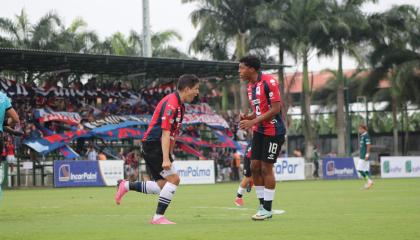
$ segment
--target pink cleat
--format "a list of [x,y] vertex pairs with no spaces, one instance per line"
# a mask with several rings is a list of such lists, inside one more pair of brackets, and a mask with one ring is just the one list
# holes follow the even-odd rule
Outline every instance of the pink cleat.
[[235,201],[234,202],[236,206],[241,207],[244,205],[244,202],[242,198],[236,197]]
[[164,216],[161,217],[156,220],[151,219],[153,220],[151,220],[151,224],[160,224],[158,225],[162,224],[163,225],[176,224],[176,223],[169,220]]
[[117,184],[118,188],[117,192],[115,196],[115,201],[117,205],[119,205],[123,196],[129,191],[125,188],[125,183],[128,181],[124,180],[121,180],[117,182],[119,183]]

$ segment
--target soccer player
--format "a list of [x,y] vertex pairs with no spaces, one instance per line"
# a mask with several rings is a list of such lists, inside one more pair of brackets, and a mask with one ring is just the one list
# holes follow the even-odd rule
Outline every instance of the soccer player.
[[130,190],[140,192],[146,194],[159,194],[159,199],[156,212],[150,223],[154,224],[176,224],[167,219],[164,214],[173,197],[179,183],[180,179],[172,165],[173,160],[171,153],[175,144],[175,138],[179,131],[185,111],[184,102],[191,103],[199,93],[199,79],[194,75],[182,75],[179,79],[177,85],[177,91],[164,97],[159,103],[155,110],[149,126],[142,140],[143,153],[147,168],[149,169],[154,181],[138,182],[130,182],[125,180],[121,180],[118,185],[118,190],[115,196],[116,203],[120,204],[122,197]]
[[367,181],[365,185],[364,186],[365,189],[370,189],[373,185],[373,181],[372,181],[369,169],[369,158],[371,147],[371,140],[367,130],[367,126],[363,124],[359,124],[359,133],[360,137],[359,141],[360,145],[360,158],[358,162],[357,169],[361,176]]
[[251,143],[249,143],[246,149],[244,158],[243,173],[244,177],[241,182],[238,188],[237,192],[237,196],[234,202],[236,206],[240,207],[244,206],[243,195],[245,191],[250,192],[252,188],[253,184],[253,181],[251,177],[250,159],[251,157]]
[[257,213],[251,217],[254,220],[264,220],[272,217],[272,201],[274,200],[276,183],[273,168],[285,139],[285,127],[281,115],[281,99],[279,89],[278,82],[270,76],[260,73],[261,62],[257,57],[250,55],[240,59],[239,70],[240,78],[248,83],[248,96],[253,112],[242,117],[239,125],[241,129],[253,128],[253,134],[251,156],[251,169],[257,197],[260,202],[260,207]]
[[[14,126],[16,125],[20,125],[20,122],[19,117],[17,113],[12,106],[10,98],[8,98],[6,94],[2,92],[0,92],[0,149],[4,149],[4,141],[3,132],[8,132],[14,135],[20,135],[22,134],[18,131],[14,130]],[[1,196],[1,190],[2,192],[1,186],[4,175],[0,176],[0,198]],[[3,160],[4,160],[2,154],[0,157],[0,164],[1,164]]]

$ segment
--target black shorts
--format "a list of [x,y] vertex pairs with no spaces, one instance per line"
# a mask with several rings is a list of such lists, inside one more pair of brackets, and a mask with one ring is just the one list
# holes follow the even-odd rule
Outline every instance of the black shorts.
[[252,160],[260,160],[264,162],[271,163],[275,163],[280,152],[285,139],[284,135],[274,136],[269,136],[258,132],[253,133],[251,156],[252,154]]
[[251,162],[250,158],[246,157],[244,158],[243,167],[243,175],[246,177],[251,177],[252,173],[251,174],[251,169],[250,164],[251,166]]
[[[147,167],[151,175],[151,177],[154,181],[165,179],[161,176],[161,172],[163,171],[162,165],[163,161],[163,156],[161,142],[159,141],[149,141],[147,142],[142,142],[143,152],[143,156]],[[172,156],[170,154],[170,161],[173,162]]]

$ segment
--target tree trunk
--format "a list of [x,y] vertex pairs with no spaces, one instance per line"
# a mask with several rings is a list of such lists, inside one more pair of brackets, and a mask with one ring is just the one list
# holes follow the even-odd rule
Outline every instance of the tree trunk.
[[337,79],[338,83],[337,94],[337,99],[336,122],[336,129],[338,141],[338,147],[337,152],[338,156],[344,156],[346,152],[345,149],[346,143],[345,145],[346,127],[344,113],[344,79],[342,65],[342,51],[339,51],[338,56],[339,63],[338,68]]
[[409,136],[409,122],[408,107],[408,103],[406,102],[404,103],[403,118],[405,118],[405,125],[404,129],[405,133],[404,138],[404,147],[403,145],[404,152],[404,156],[408,154],[408,150]]
[[[280,91],[284,106],[286,112],[288,108],[288,104],[285,97],[285,89],[284,68],[282,68],[284,67],[280,68],[278,72],[278,76]],[[281,39],[279,41],[279,64],[282,65],[284,64],[284,50]]]
[[235,83],[230,86],[230,93],[231,91],[234,97],[234,108],[235,112],[239,111],[241,107],[241,100],[239,91],[237,91],[237,89],[238,85]]
[[228,91],[227,87],[228,88],[227,84],[226,79],[223,80],[222,93],[222,109],[223,111],[227,111],[228,107]]
[[[236,51],[235,53],[236,61],[239,61],[244,55],[245,57],[246,49],[246,33],[243,33],[239,32],[236,37]],[[245,82],[239,79],[240,83],[240,92],[241,106],[241,110],[244,114],[248,112],[248,102],[247,91],[247,87]]]
[[397,102],[395,97],[392,97],[391,103],[392,105],[392,112],[393,130],[393,154],[394,156],[398,156],[398,129],[397,110]]
[[[287,136],[288,122],[287,114],[288,108],[288,98],[286,98],[285,91],[285,89],[284,68],[282,66],[278,71],[278,76],[280,92],[282,100],[282,112],[285,117],[283,120],[284,120],[286,131],[286,140],[285,138],[284,148],[286,149],[286,153],[287,155],[288,147],[288,134]],[[279,63],[280,65],[284,65],[284,53],[285,51],[282,43],[282,39],[279,39]]]
[[302,108],[302,112],[304,117],[303,126],[303,130],[305,137],[305,155],[306,161],[309,161],[312,155],[313,147],[314,146],[313,131],[310,108],[311,104],[311,100],[309,80],[308,71],[308,54],[307,50],[304,50],[303,57],[303,69],[302,92],[303,99]]

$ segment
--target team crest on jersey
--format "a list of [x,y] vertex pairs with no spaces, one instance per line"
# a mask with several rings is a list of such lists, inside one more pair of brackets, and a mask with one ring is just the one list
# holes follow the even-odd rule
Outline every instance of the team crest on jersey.
[[270,98],[274,97],[273,96],[273,92],[270,92],[269,95]]
[[166,116],[171,116],[172,114],[172,109],[168,109],[166,113],[168,115]]
[[258,85],[256,88],[256,95],[260,95],[260,88]]

